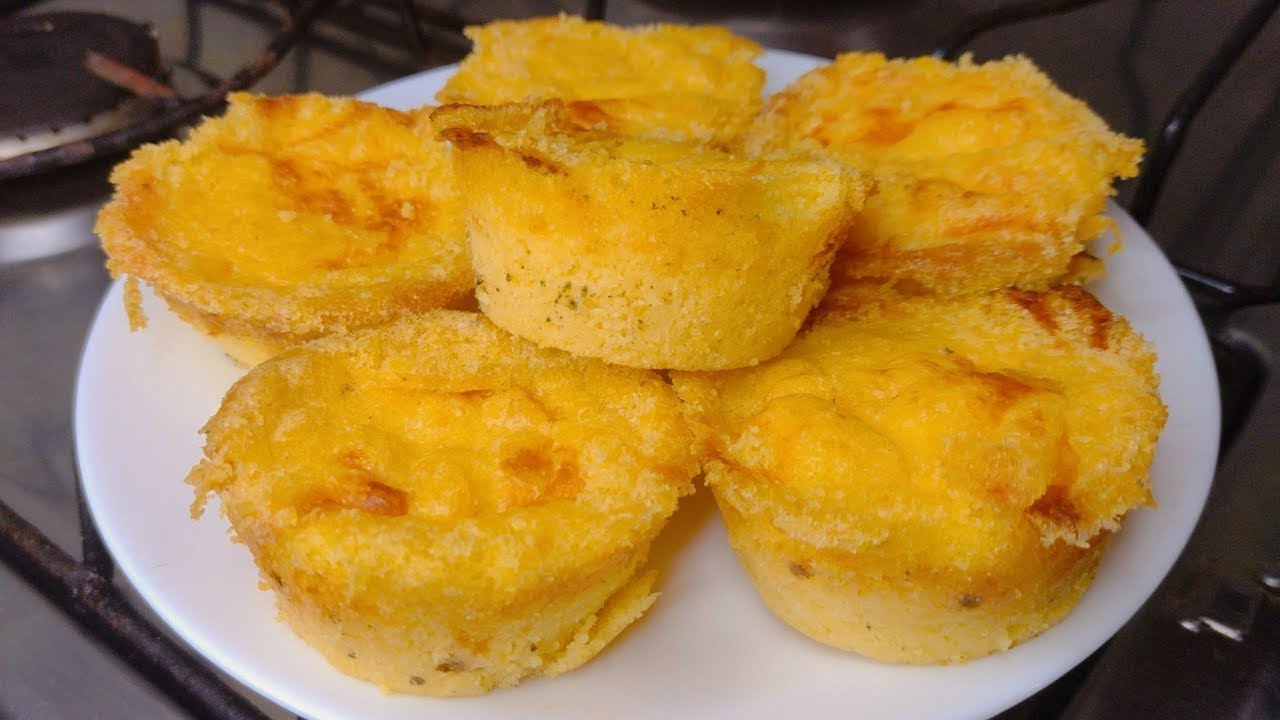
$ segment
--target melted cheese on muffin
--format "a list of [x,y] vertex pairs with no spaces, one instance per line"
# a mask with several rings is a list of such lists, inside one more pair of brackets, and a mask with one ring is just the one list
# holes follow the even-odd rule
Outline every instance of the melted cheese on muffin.
[[783,147],[823,153],[873,175],[879,191],[870,198],[834,268],[836,282],[877,277],[948,294],[985,291],[1010,286],[1041,289],[1069,274],[1072,260],[1110,225],[1102,213],[1114,179],[1135,176],[1143,144],[1112,132],[1085,104],[1061,91],[1026,58],[1016,57],[980,64],[966,57],[953,64],[927,57],[896,61],[874,53],[849,53],[805,75],[772,98],[751,132],[753,147]]
[[248,347],[241,359],[252,364],[296,342],[338,331],[377,325],[425,308],[464,304],[471,294],[472,276],[465,249],[460,205],[447,146],[419,129],[423,118],[350,99],[309,95],[273,97],[234,94],[226,116],[203,122],[187,140],[143,146],[112,173],[116,194],[100,214],[97,229],[109,258],[109,271],[146,281],[185,319],[209,335]]
[[1102,546],[1127,512],[1152,500],[1147,474],[1166,415],[1157,391],[1153,354],[1142,338],[1083,289],[1067,285],[1044,293],[1010,290],[955,299],[901,296],[888,288],[862,284],[832,292],[815,315],[812,326],[779,357],[755,368],[712,374],[677,373],[672,376],[704,446],[707,481],[725,512],[731,539],[767,601],[784,619],[820,641],[892,661],[941,662],[984,656],[1031,637],[1062,617],[1087,586]]
[[337,336],[299,347],[255,368],[233,387],[205,430],[205,458],[188,477],[200,498],[216,492],[237,539],[248,546],[289,625],[344,671],[397,691],[443,695],[473,694],[572,669],[595,655],[653,602],[652,575],[642,569],[649,545],[691,485],[697,466],[674,391],[652,372],[613,367],[534,346],[507,334],[476,314],[436,311],[360,334]]

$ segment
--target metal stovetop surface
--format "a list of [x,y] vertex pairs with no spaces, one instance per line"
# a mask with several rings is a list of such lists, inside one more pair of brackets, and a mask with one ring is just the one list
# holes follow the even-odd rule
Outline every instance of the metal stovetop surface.
[[[1200,527],[1162,589],[1099,656],[1040,695],[1005,713],[1004,718],[1280,717],[1280,611],[1265,578],[1280,584],[1280,386],[1273,382],[1280,342],[1280,309],[1264,305],[1213,317],[1213,329],[1245,353],[1224,356],[1223,386],[1245,422],[1224,456]],[[85,223],[71,221],[59,242],[82,247],[55,256],[0,265],[0,498],[67,552],[79,556],[81,541],[71,434],[71,400],[78,355],[93,314],[109,280]],[[1215,91],[1188,136],[1147,227],[1176,262],[1256,286],[1275,284],[1280,253],[1280,22],[1273,19]],[[1150,139],[1182,89],[1253,3],[1233,0],[1210,5],[1192,0],[1137,2],[1113,0],[992,32],[969,45],[980,59],[1019,51],[1032,57],[1067,90],[1088,100],[1115,128]],[[0,718],[176,718],[190,715],[71,621],[9,568],[0,564]],[[846,49],[882,49],[896,55],[931,52],[937,39],[990,2],[699,3],[694,11],[657,1],[610,3],[607,18],[621,22],[691,19],[723,23],[770,46],[826,55]],[[261,47],[270,32],[238,2],[133,2],[41,2],[36,8],[100,8],[155,24],[167,57],[195,56],[206,66],[227,70]],[[350,57],[319,40],[283,63],[256,88],[269,93],[311,89],[332,93],[353,92],[423,67],[411,54],[387,52],[379,59]],[[31,184],[0,183],[0,257],[14,225],[59,204]],[[531,11],[513,3],[487,2],[452,7],[476,19]],[[293,717],[246,692],[248,700],[271,717]],[[192,8],[202,17],[197,33],[189,35]]]

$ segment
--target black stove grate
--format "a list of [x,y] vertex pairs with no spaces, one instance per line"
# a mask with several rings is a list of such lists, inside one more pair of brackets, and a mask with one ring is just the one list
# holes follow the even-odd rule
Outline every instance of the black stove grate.
[[93,159],[120,153],[171,132],[184,123],[200,115],[211,112],[222,106],[228,93],[251,86],[267,74],[307,31],[313,21],[337,0],[307,0],[285,17],[279,32],[263,51],[228,78],[215,82],[208,91],[198,97],[171,100],[165,109],[139,122],[91,139],[16,156],[0,162],[0,181],[23,177],[83,163]]
[[[287,1],[273,7],[245,0],[212,0],[208,2],[261,21],[278,23],[280,29],[264,51],[226,80],[199,66],[199,9],[195,0],[188,0],[189,38],[187,58],[177,63],[206,81],[208,92],[178,101],[144,123],[95,140],[90,147],[43,151],[0,163],[0,181],[120,151],[170,131],[198,115],[216,110],[229,92],[252,85],[282,60],[304,34],[326,48],[372,64],[402,62],[387,60],[387,46],[423,65],[454,61],[467,51],[462,18],[407,0],[348,3],[325,0]],[[264,720],[268,717],[201,660],[141,615],[113,583],[114,564],[81,498],[79,504],[82,559],[75,559],[0,500],[0,558],[54,604],[193,717]],[[1280,281],[1264,287],[1242,284],[1179,266],[1209,329],[1222,388],[1224,449],[1248,416],[1266,375],[1265,363],[1253,345],[1239,340],[1229,332],[1228,318],[1237,309],[1280,301]],[[1146,225],[1188,127],[1220,82],[1280,6],[1280,0],[1257,0],[1188,86],[1150,144],[1149,158],[1138,180],[1130,212]],[[973,39],[991,29],[1049,15],[1072,12],[1101,0],[1027,0],[1002,4],[990,11],[964,19],[939,41],[935,55],[956,58]],[[1001,717],[1057,717],[1087,677],[1097,654],[1044,691]],[[606,0],[586,0],[583,15],[602,19]],[[0,3],[0,15],[33,4],[29,2]],[[354,32],[365,40],[353,43],[348,36]]]

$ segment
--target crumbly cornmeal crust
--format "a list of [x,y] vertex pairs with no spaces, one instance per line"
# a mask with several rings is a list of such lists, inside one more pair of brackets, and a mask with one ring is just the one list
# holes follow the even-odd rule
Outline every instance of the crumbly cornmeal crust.
[[659,24],[626,28],[601,22],[563,15],[515,21],[498,21],[465,30],[474,47],[436,97],[439,102],[490,105],[554,98],[569,100],[605,100],[628,99],[637,101],[627,106],[632,132],[663,137],[728,142],[740,137],[760,109],[765,73],[754,64],[763,48],[720,27]]
[[654,601],[653,574],[642,569],[651,542],[692,485],[698,467],[677,398],[669,385],[652,372],[617,367],[540,348],[498,329],[478,314],[438,310],[372,330],[324,339],[296,347],[255,368],[232,388],[205,429],[205,457],[190,473],[198,515],[208,494],[216,493],[236,539],[248,546],[287,623],[341,670],[396,692],[442,695],[474,694],[573,669],[594,656]]
[[870,278],[908,282],[948,295],[1014,286],[1041,290],[1068,274],[1071,259],[1111,225],[1103,213],[1114,179],[1135,176],[1143,143],[1109,131],[1104,122],[1083,103],[1061,91],[1024,56],[979,64],[966,57],[953,64],[927,57],[895,61],[874,53],[849,53],[805,75],[771,98],[750,134],[752,147],[784,147],[826,153],[872,175],[878,184],[833,267],[833,282]]
[[[112,275],[136,277],[150,285],[180,317],[224,344],[234,357],[251,365],[291,345],[334,332],[378,325],[427,308],[467,304],[473,281],[467,257],[460,205],[447,144],[418,129],[425,121],[425,109],[418,117],[351,99],[308,95],[266,97],[233,93],[226,116],[205,121],[185,140],[143,146],[111,174],[116,193],[100,214],[97,226]],[[135,326],[144,322],[136,306],[130,312]]]
[[756,368],[718,373],[673,373],[706,457],[706,477],[726,517],[731,541],[766,602],[787,622],[820,641],[883,660],[919,663],[955,662],[987,655],[1026,640],[1062,618],[1087,587],[1104,543],[1131,508],[1152,503],[1148,473],[1166,411],[1159,398],[1154,353],[1141,337],[1082,288],[1067,285],[1044,292],[1009,290],[960,298],[905,297],[884,286],[857,284],[832,292],[816,312],[813,324],[781,356]]
[[454,147],[459,183],[467,200],[465,215],[480,308],[499,326],[538,343],[623,365],[654,368],[713,369],[750,365],[776,354],[787,344],[826,289],[830,262],[861,202],[866,183],[837,162],[787,154],[761,158],[747,157],[698,144],[619,135],[610,131],[607,108],[592,102],[547,102],[484,107],[446,104],[434,112],[431,120]]

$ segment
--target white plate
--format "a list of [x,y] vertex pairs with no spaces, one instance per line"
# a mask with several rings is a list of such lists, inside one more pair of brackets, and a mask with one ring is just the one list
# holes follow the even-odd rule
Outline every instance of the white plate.
[[[205,657],[263,695],[308,718],[773,718],[788,715],[858,717],[862,719],[985,718],[1030,695],[1081,661],[1116,631],[1146,599],[1178,556],[1200,513],[1214,472],[1219,430],[1218,385],[1206,339],[1193,305],[1165,257],[1133,221],[1113,207],[1126,248],[1108,260],[1109,274],[1094,290],[1157,345],[1169,418],[1152,468],[1159,509],[1136,511],[1106,555],[1095,583],[1069,617],[1055,628],[1007,653],[953,667],[913,667],[879,664],[820,646],[783,625],[764,608],[735,561],[706,491],[683,505],[655,552],[663,570],[662,596],[649,614],[598,658],[576,672],[475,698],[449,699],[391,696],[339,673],[276,620],[272,596],[259,588],[256,570],[245,547],[231,543],[215,502],[199,522],[187,515],[193,492],[182,480],[201,452],[198,429],[216,409],[224,392],[241,374],[218,350],[172,316],[154,296],[145,297],[150,324],[144,332],[129,333],[118,283],[110,289],[92,327],[83,356],[75,401],[75,443],[85,495],[102,534],[126,576],[163,620]],[[442,68],[373,89],[364,96],[389,106],[410,107],[429,101],[450,70]],[[764,58],[771,92],[817,64],[818,59],[772,51]]]

